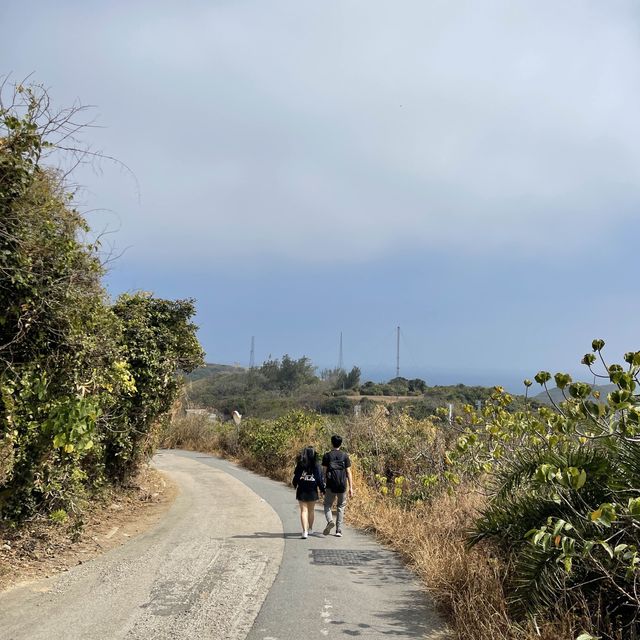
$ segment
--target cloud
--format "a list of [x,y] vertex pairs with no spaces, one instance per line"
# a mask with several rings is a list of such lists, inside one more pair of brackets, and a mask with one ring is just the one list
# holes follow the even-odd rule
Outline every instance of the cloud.
[[[65,4],[69,19],[78,21],[84,57],[94,68],[73,91],[101,105],[102,118],[112,125],[101,137],[101,146],[133,166],[142,187],[142,204],[138,207],[129,184],[108,172],[102,186],[89,177],[93,193],[111,191],[105,199],[121,214],[123,239],[144,260],[170,249],[186,259],[263,259],[275,256],[296,262],[354,262],[407,252],[445,250],[482,255],[496,252],[553,255],[590,250],[599,240],[592,227],[615,239],[618,227],[636,219],[640,196],[639,45],[636,9],[632,2],[457,2],[412,0],[403,3],[333,2],[311,5],[290,0],[245,2],[195,2],[103,7],[100,3],[79,12]],[[77,42],[64,43],[58,34],[51,69],[77,55]],[[47,83],[72,87],[76,77],[44,78]]]

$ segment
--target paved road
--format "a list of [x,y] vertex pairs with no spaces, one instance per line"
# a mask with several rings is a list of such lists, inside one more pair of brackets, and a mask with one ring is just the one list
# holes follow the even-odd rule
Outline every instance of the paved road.
[[119,548],[59,576],[28,585],[0,595],[0,640],[108,640],[115,639],[176,640],[317,640],[359,637],[365,640],[422,638],[439,640],[447,637],[445,628],[434,613],[422,588],[391,552],[380,547],[369,537],[346,528],[344,537],[316,537],[300,540],[297,507],[292,490],[211,456],[187,452],[161,452],[154,460],[158,468],[172,475],[181,492],[167,515],[156,527]]

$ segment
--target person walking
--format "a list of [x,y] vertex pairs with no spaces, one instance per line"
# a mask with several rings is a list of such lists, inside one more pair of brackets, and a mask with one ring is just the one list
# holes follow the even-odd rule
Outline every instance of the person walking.
[[325,485],[322,472],[318,463],[318,455],[313,447],[308,446],[302,452],[297,462],[292,483],[296,491],[296,498],[299,504],[302,529],[301,539],[306,539],[313,534],[314,514],[315,504],[319,498],[318,492],[325,495]]
[[[331,437],[332,450],[324,454],[322,462],[325,477],[326,489],[324,497],[324,512],[327,523],[323,531],[324,536],[329,534],[335,525],[336,527],[335,536],[342,537],[342,527],[348,492],[349,497],[353,497],[354,491],[350,457],[346,452],[340,450],[343,439],[338,434]],[[334,501],[337,501],[337,508],[336,523],[333,519],[332,510]]]

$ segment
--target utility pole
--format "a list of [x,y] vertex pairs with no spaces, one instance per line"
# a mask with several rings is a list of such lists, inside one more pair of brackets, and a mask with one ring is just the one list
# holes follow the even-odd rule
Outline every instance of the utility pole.
[[249,368],[252,369],[255,367],[255,338],[253,335],[251,338],[250,357],[249,364]]
[[396,356],[396,377],[399,377],[400,369],[400,326],[398,326],[397,329],[397,333]]

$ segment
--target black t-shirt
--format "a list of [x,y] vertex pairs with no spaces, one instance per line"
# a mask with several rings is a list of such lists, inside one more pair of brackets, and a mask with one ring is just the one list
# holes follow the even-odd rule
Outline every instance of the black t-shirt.
[[323,455],[322,464],[323,467],[328,468],[332,461],[342,461],[344,464],[344,469],[351,467],[351,462],[349,456],[346,452],[339,450],[334,449],[328,452]]

